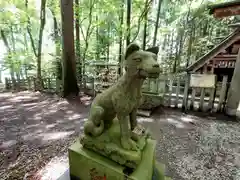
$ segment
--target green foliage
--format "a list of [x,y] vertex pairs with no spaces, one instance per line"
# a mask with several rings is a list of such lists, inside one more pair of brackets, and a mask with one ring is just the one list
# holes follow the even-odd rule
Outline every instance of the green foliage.
[[[202,55],[207,52],[220,41],[219,37],[227,35],[232,31],[226,26],[233,21],[233,18],[216,19],[211,15],[208,14],[207,6],[213,1],[203,0],[162,0],[160,15],[160,22],[158,26],[157,44],[162,48],[159,54],[162,65],[169,68],[164,69],[171,71],[174,63],[177,65],[176,69],[182,69],[188,61],[192,62]],[[118,0],[79,0],[79,6],[73,7],[76,13],[74,19],[78,18],[80,22],[80,53],[80,59],[83,63],[94,60],[98,61],[105,58],[108,61],[118,61],[120,35],[123,34],[122,41],[125,42],[127,33],[126,22],[126,4],[123,4],[124,16],[124,25],[121,24],[122,4],[126,1]],[[40,14],[35,1],[29,0],[27,10],[25,6],[25,1],[17,0],[0,1],[0,30],[3,30],[10,48],[11,52],[7,52],[4,56],[3,68],[8,69],[17,73],[24,70],[24,74],[35,73],[36,63],[36,58],[34,55],[30,38],[27,32],[27,23],[29,17],[30,19],[30,28],[34,44],[37,44],[40,23],[39,14]],[[61,58],[61,14],[59,0],[48,0],[46,9],[48,14],[47,19],[47,23],[51,23],[45,29],[44,39],[50,39],[56,47],[56,52],[43,52],[42,69],[44,75],[56,76],[60,72]],[[131,40],[142,44],[143,38],[144,20],[143,16],[145,9],[145,1],[141,0],[132,1],[131,24]],[[156,0],[151,3],[148,13],[147,41],[147,46],[150,46],[153,41],[153,36],[156,19],[158,0]],[[53,17],[57,18],[58,38],[56,42],[55,40],[53,25]],[[81,67],[78,63],[77,68]],[[4,38],[0,36],[0,39]]]

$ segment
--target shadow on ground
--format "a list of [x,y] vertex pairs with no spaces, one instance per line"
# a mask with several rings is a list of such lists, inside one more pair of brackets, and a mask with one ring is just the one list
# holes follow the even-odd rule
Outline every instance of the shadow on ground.
[[[82,126],[87,116],[90,102],[90,97],[82,97],[82,103],[68,102],[53,95],[48,95],[35,92],[25,92],[15,93],[4,93],[0,94],[0,158],[0,175],[1,179],[35,179],[54,179],[52,174],[56,174],[56,169],[62,169],[63,172],[67,167],[67,158],[66,153],[68,147],[82,131]],[[178,110],[160,108],[155,112],[151,118],[138,117],[138,121],[142,123],[151,130],[158,143],[156,151],[157,159],[162,162],[166,163],[169,175],[177,180],[188,179],[201,179],[217,180],[240,179],[239,169],[240,167],[240,152],[239,148],[240,142],[240,126],[237,122],[233,122],[227,117],[220,115],[212,115],[201,113],[193,113],[185,114]]]
[[[75,106],[62,99],[60,99],[56,96],[48,95],[35,92],[26,92],[12,93],[1,93],[0,96],[0,153],[0,160],[1,158],[0,167],[0,177],[4,179],[23,179],[26,173],[34,171],[45,164],[49,160],[53,157],[66,151],[69,143],[78,135],[81,130],[81,126],[87,115],[88,109],[85,104],[75,104]],[[89,98],[85,97],[83,103],[88,104]]]

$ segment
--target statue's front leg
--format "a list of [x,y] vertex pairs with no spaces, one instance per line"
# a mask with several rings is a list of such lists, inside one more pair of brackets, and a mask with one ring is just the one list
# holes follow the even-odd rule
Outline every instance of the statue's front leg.
[[135,108],[130,114],[130,122],[131,130],[133,130],[137,125],[137,108]]
[[121,140],[121,144],[124,149],[136,151],[138,150],[138,146],[137,146],[136,142],[135,142],[131,139],[131,135],[130,130],[128,126],[129,120],[129,116],[121,115],[117,115],[118,121],[119,119],[120,128]]
[[139,139],[138,135],[132,132],[137,125],[137,108],[135,108],[130,114],[130,119],[131,133],[131,137],[134,141],[138,141]]

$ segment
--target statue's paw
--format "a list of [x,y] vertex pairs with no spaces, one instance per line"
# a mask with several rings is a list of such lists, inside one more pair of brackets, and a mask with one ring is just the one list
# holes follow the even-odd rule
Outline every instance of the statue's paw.
[[140,138],[136,133],[132,132],[131,133],[131,139],[137,142],[139,139]]
[[129,150],[137,151],[139,148],[137,144],[136,145],[136,141],[135,143],[131,138],[121,138],[121,144],[124,149]]

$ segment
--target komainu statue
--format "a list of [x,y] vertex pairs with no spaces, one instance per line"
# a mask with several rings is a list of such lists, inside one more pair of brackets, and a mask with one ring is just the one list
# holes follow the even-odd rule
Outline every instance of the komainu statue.
[[81,144],[85,147],[91,149],[116,161],[121,164],[123,164],[134,168],[141,160],[141,151],[145,145],[146,139],[148,136],[146,131],[142,127],[138,125],[136,117],[137,110],[142,101],[141,100],[142,96],[141,89],[143,83],[146,78],[157,78],[160,72],[160,68],[157,62],[157,56],[159,49],[157,46],[146,50],[141,50],[137,44],[130,44],[126,49],[124,64],[126,73],[113,85],[97,96],[92,103],[88,119],[85,123],[84,128],[84,135],[80,139]]

